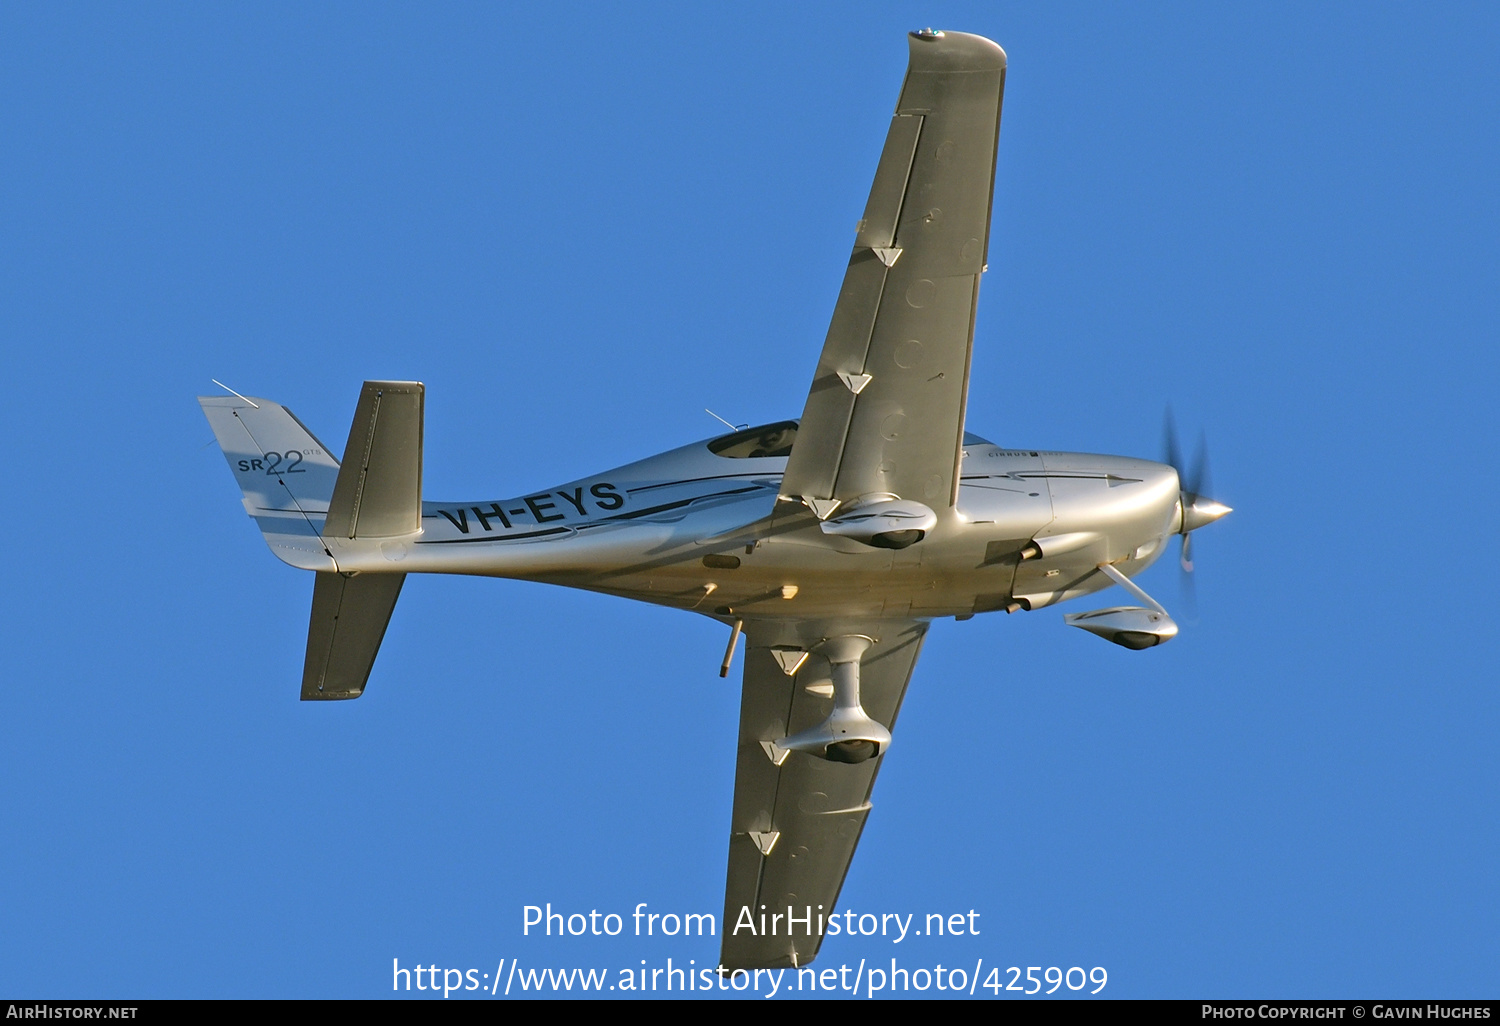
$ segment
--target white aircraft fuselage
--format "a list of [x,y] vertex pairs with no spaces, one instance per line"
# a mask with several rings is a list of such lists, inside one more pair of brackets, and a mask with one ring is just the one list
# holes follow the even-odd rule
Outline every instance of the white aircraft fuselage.
[[[1132,576],[1156,561],[1181,523],[1180,486],[1173,467],[1136,458],[1004,448],[973,439],[964,448],[957,504],[939,511],[937,525],[915,546],[891,550],[824,533],[802,503],[777,499],[786,456],[725,457],[699,442],[558,487],[500,500],[423,503],[421,536],[398,541],[323,539],[340,571],[452,573],[520,579],[593,590],[718,617],[947,617],[1010,608],[1033,609],[1107,588],[1113,581],[1095,572],[1101,562]],[[1021,559],[1017,556],[1032,541],[1059,540],[1056,551]]]

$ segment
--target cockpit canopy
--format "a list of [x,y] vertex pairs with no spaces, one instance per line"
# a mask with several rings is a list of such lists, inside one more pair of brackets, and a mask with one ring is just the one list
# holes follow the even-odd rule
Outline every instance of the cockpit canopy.
[[795,441],[798,425],[798,421],[784,421],[750,428],[717,438],[708,443],[709,450],[716,455],[728,458],[755,458],[788,457]]
[[[789,456],[796,438],[798,421],[783,421],[749,428],[716,438],[708,443],[709,450],[716,455],[727,458],[765,458]],[[982,437],[966,431],[963,437],[963,445],[977,445],[992,444]]]

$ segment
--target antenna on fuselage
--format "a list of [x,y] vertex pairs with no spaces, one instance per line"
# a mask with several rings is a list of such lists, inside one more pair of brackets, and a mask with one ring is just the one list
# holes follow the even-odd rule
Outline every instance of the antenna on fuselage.
[[704,411],[717,420],[734,430],[741,430],[749,427],[748,423],[738,425],[734,424],[705,407]]

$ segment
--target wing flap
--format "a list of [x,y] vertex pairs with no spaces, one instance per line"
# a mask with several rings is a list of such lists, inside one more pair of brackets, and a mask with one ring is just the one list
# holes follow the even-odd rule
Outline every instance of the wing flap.
[[899,264],[890,271],[880,311],[880,333],[895,344],[872,345],[864,369],[872,379],[856,398],[848,420],[848,438],[832,498],[848,499],[872,492],[889,492],[936,506],[951,505],[967,389],[972,320],[977,293],[977,275],[926,278],[919,267],[904,268]]
[[832,497],[857,398],[840,377],[840,373],[863,373],[888,269],[871,249],[856,249],[850,262],[799,425],[796,443],[791,453],[781,487],[781,493],[790,497]]
[[889,248],[893,244],[923,121],[922,116],[897,113],[893,118],[874,179],[864,215],[858,226],[856,248]]

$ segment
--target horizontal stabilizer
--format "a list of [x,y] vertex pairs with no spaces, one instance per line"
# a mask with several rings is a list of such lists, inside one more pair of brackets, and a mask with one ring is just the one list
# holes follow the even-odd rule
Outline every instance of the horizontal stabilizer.
[[301,695],[302,700],[332,700],[357,698],[362,694],[404,581],[405,574],[365,574],[349,576],[339,573],[320,572],[316,575]]
[[323,531],[324,538],[376,538],[412,534],[420,531],[424,385],[416,382],[366,381],[363,386]]

